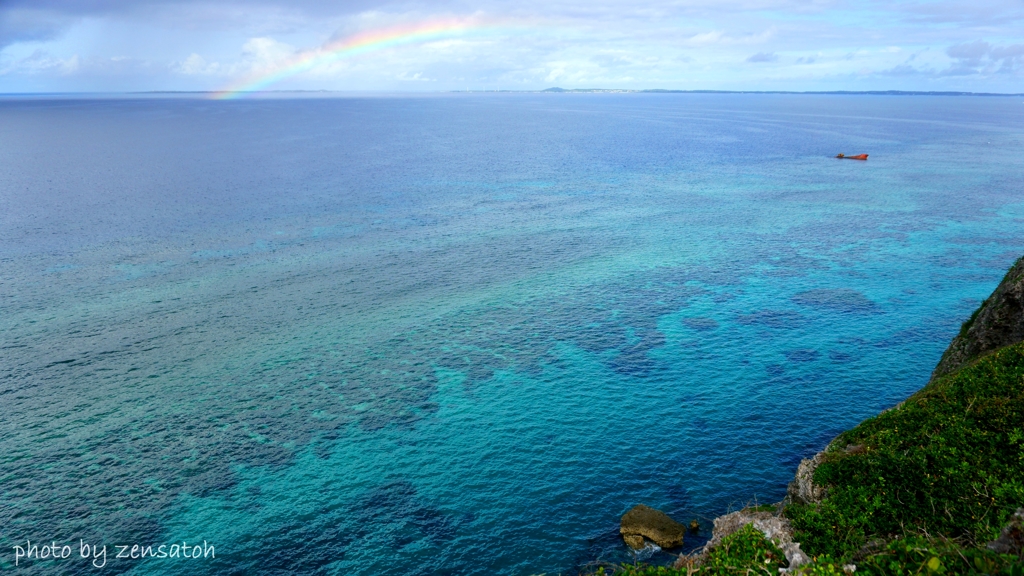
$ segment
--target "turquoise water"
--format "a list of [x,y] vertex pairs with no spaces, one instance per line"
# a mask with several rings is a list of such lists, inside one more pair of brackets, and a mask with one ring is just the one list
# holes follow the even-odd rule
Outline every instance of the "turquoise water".
[[[685,547],[701,545],[713,517],[751,502],[777,502],[798,463],[842,431],[920,388],[961,323],[1024,251],[1024,106],[1019,98],[600,94],[278,99],[220,102],[191,99],[6,99],[0,108],[0,566],[14,569],[15,549],[27,540],[74,545],[70,559],[18,560],[21,574],[95,573],[79,555],[79,541],[110,547],[103,573],[194,574],[574,574],[586,562],[631,558],[617,534],[620,514],[641,501],[704,527]],[[182,540],[214,544],[217,558],[116,559],[114,545],[168,545]],[[836,152],[871,154],[869,162],[834,160]]]

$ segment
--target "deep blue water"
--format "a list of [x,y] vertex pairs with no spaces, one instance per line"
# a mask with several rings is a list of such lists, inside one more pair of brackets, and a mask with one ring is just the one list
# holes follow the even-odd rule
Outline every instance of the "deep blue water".
[[[206,101],[192,98],[0,100],[0,567],[14,568],[15,548],[27,540],[74,545],[72,559],[20,561],[16,573],[261,574],[574,574],[586,561],[629,559],[617,531],[620,514],[641,501],[683,520],[702,518],[706,535],[710,518],[749,503],[778,501],[798,463],[845,429],[904,398],[923,384],[956,329],[1024,251],[1024,104],[1017,98],[750,95],[527,95],[523,94]],[[215,544],[216,559],[110,559],[99,572],[78,557],[80,540],[94,544],[169,544],[183,540]],[[869,162],[834,160],[837,152],[871,154]]]

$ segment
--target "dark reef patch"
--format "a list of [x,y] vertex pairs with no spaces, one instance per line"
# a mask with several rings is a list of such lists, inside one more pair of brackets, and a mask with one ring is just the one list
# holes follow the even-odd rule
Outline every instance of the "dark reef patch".
[[804,306],[845,313],[867,314],[882,313],[880,306],[855,289],[839,288],[841,289],[815,289],[801,292],[790,298],[794,303]]
[[914,345],[930,342],[938,339],[940,331],[936,327],[920,326],[898,331],[888,337],[878,341],[874,345],[881,348]]
[[829,351],[829,358],[832,362],[837,363],[846,363],[855,360],[855,356],[851,354],[834,350]]
[[656,368],[656,362],[648,356],[648,352],[653,349],[664,345],[666,340],[664,335],[659,331],[651,329],[639,329],[634,332],[634,338],[640,338],[634,345],[624,347],[617,356],[609,362],[609,366],[617,372],[633,376],[642,377],[648,376]]
[[742,324],[751,325],[755,325],[778,329],[783,329],[796,327],[802,323],[803,318],[799,313],[791,311],[769,310],[763,310],[737,316],[737,321]]
[[355,539],[365,538],[372,530],[386,527],[393,546],[402,547],[426,537],[433,545],[441,545],[453,539],[460,525],[466,521],[466,517],[450,514],[421,503],[415,487],[408,481],[400,480],[381,485],[368,491],[356,504],[351,511],[354,523],[358,527],[353,534]]
[[785,355],[790,362],[809,362],[817,360],[821,354],[817,350],[811,349],[799,349],[786,352]]
[[685,326],[691,329],[702,332],[711,331],[716,329],[719,327],[719,323],[712,318],[700,317],[693,317],[689,318],[685,318],[681,321]]

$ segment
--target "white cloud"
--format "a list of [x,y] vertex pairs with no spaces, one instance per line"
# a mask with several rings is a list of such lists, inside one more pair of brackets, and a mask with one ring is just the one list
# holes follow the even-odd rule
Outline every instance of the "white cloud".
[[430,78],[424,77],[422,72],[411,73],[407,72],[402,72],[396,76],[397,79],[404,82],[430,82],[434,80]]
[[[464,0],[251,0],[0,0],[0,73],[4,74],[2,90],[18,90],[20,86],[94,89],[216,89],[283,66],[303,56],[320,54],[325,44],[360,32],[441,19],[459,18],[502,23],[497,26],[326,62],[270,87],[347,90],[505,88],[581,87],[758,89],[773,81],[772,88],[800,90],[862,88],[843,84],[861,76],[881,78],[873,88],[1017,91],[1024,68],[1024,46],[1017,40],[1024,10],[1019,0],[977,0],[957,13],[959,1],[944,0],[928,3],[846,3],[835,0],[563,0],[524,0],[514,5],[487,0],[467,4]],[[929,50],[927,58],[910,61]]]
[[771,39],[777,32],[777,28],[773,26],[768,28],[757,34],[750,33],[746,34],[731,35],[719,30],[696,34],[687,38],[683,42],[684,45],[696,47],[700,47],[716,45],[750,45],[763,43]]
[[222,70],[218,62],[207,62],[203,57],[196,53],[192,53],[184,60],[172,65],[172,70],[180,74],[189,75],[207,75],[216,74]]
[[253,69],[266,69],[276,66],[295,55],[296,51],[295,47],[268,37],[250,38],[242,47],[242,57]]
[[26,57],[8,61],[0,66],[0,75],[4,75],[18,73],[35,75],[40,74],[53,73],[64,76],[72,74],[79,70],[82,66],[82,59],[76,54],[66,58],[58,58],[43,50],[37,50]]
[[684,40],[684,44],[692,46],[704,46],[718,43],[724,35],[724,33],[720,31],[711,31],[706,33],[696,34]]

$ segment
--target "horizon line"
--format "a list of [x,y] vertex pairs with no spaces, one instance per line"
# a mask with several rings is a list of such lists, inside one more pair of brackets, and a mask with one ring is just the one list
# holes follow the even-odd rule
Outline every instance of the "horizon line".
[[[732,90],[706,89],[659,89],[597,88],[571,88],[551,87],[543,89],[475,89],[419,91],[385,90],[286,89],[263,90],[246,92],[247,95],[273,94],[354,94],[431,94],[536,93],[561,94],[602,93],[672,94],[769,94],[792,95],[913,95],[956,96],[1015,97],[1024,96],[1024,93],[953,91],[885,90]],[[133,91],[103,92],[94,91],[56,92],[0,92],[0,96],[86,95],[129,95],[184,94],[206,95],[222,93],[220,90],[137,90]]]

